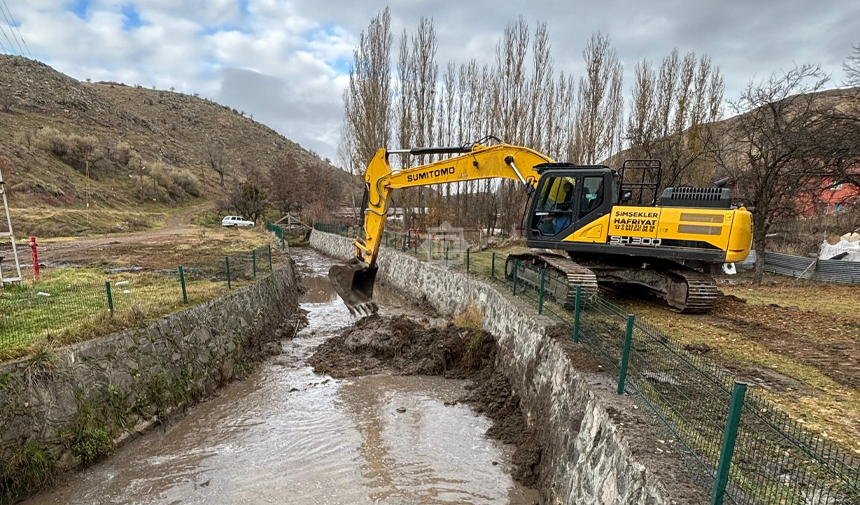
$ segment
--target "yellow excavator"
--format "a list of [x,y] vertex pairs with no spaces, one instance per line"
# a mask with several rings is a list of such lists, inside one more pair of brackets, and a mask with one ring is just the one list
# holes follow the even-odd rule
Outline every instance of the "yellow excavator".
[[[390,150],[380,149],[371,161],[364,176],[366,184],[363,205],[364,237],[354,240],[354,256],[347,264],[332,266],[328,275],[335,289],[353,313],[366,314],[377,311],[372,298],[381,239],[395,189],[502,177],[520,182],[529,197],[525,227],[526,243],[532,251],[507,257],[504,274],[512,278],[515,265],[531,264],[557,272],[568,280],[563,292],[552,295],[564,303],[579,284],[586,293],[597,291],[598,285],[610,289],[643,289],[663,299],[675,311],[699,313],[710,311],[719,295],[711,272],[725,263],[741,261],[749,254],[752,236],[750,211],[732,206],[730,191],[722,181],[709,188],[669,187],[658,196],[662,168],[658,160],[627,160],[617,171],[605,166],[587,166],[554,162],[551,158],[527,148],[502,143],[486,146],[479,142],[471,145]],[[392,154],[421,156],[426,155],[457,154],[449,158],[400,170],[392,170],[387,158]],[[517,272],[519,282],[538,284],[529,276],[533,269],[524,268]]]

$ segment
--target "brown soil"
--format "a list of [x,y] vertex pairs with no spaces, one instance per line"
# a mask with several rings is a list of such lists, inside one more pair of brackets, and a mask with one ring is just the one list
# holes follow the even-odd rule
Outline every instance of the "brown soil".
[[392,373],[406,375],[441,375],[446,377],[472,380],[465,395],[459,400],[491,419],[493,423],[486,436],[517,446],[512,458],[514,479],[526,486],[535,487],[538,482],[539,465],[543,451],[532,430],[528,428],[521,410],[519,398],[513,393],[507,377],[495,370],[496,344],[492,336],[481,330],[459,327],[449,323],[444,326],[431,326],[408,316],[389,318],[376,315],[361,320],[353,326],[319,346],[309,360],[315,372],[341,378],[378,373]]
[[[106,266],[117,267],[135,267],[148,271],[174,268],[183,264],[188,272],[198,265],[221,268],[225,256],[239,254],[271,242],[271,236],[260,227],[252,229],[231,229],[195,227],[171,216],[165,228],[141,232],[72,239],[51,239],[39,240],[39,261],[44,267]],[[21,260],[23,264],[29,266],[28,255]],[[275,254],[274,259],[281,261],[281,254]],[[273,253],[279,253],[280,249],[274,246]]]
[[838,383],[855,388],[860,388],[860,349],[857,345],[857,336],[860,332],[860,319],[854,314],[840,316],[800,310],[796,307],[784,307],[774,304],[765,306],[747,304],[736,298],[725,297],[720,300],[712,313],[701,317],[712,326],[744,335],[772,351],[792,358],[800,362],[814,367]]

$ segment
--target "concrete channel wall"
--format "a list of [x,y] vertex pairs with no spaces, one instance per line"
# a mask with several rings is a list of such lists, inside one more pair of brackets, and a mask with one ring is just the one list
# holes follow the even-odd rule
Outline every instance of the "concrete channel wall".
[[[484,328],[496,338],[499,350],[498,364],[510,380],[529,423],[543,443],[543,481],[540,485],[543,503],[578,504],[644,504],[697,503],[701,497],[686,481],[679,483],[680,462],[674,460],[669,465],[653,463],[654,447],[644,447],[634,431],[623,425],[642,424],[637,419],[619,413],[635,411],[632,400],[611,394],[614,387],[603,375],[578,372],[571,358],[574,345],[568,338],[551,338],[546,331],[555,323],[517,299],[487,283],[461,273],[456,273],[386,248],[380,255],[378,280],[396,288],[413,300],[426,300],[441,314],[454,317],[474,302],[482,312]],[[347,259],[353,254],[351,239],[314,230],[310,240],[311,247],[336,258]]]
[[0,504],[13,501],[43,485],[60,472],[109,454],[115,444],[144,431],[159,420],[207,396],[234,377],[249,372],[261,357],[281,350],[277,340],[285,333],[291,334],[299,317],[297,276],[294,265],[290,262],[266,278],[224,296],[159,319],[141,327],[82,342],[34,357],[0,366]]

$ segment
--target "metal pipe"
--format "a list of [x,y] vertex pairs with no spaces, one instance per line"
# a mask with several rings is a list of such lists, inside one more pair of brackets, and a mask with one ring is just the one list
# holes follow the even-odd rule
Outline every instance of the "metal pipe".
[[513,156],[509,155],[505,157],[505,163],[511,167],[518,178],[523,185],[528,185],[520,172],[514,163]]

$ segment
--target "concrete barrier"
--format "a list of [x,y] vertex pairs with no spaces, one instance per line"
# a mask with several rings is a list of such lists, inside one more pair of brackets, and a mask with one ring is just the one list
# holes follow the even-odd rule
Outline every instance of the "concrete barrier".
[[[383,249],[379,258],[379,281],[394,287],[413,300],[426,300],[441,314],[454,317],[473,303],[481,310],[483,327],[496,338],[499,351],[497,364],[510,380],[515,393],[520,397],[523,410],[543,449],[539,472],[542,503],[583,504],[643,504],[702,503],[707,501],[707,492],[693,485],[682,462],[663,448],[650,446],[648,440],[656,440],[655,428],[646,422],[630,399],[612,394],[616,386],[605,374],[578,371],[571,356],[582,351],[568,338],[551,338],[546,331],[556,324],[519,300],[474,277],[456,273],[389,249]],[[351,239],[314,230],[310,240],[311,247],[336,258],[347,259],[353,254]]]

